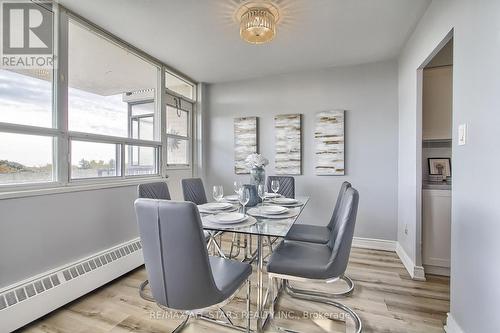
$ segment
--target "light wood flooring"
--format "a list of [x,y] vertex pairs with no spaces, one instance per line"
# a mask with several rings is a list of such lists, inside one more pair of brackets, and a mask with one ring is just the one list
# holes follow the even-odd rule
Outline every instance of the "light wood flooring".
[[[431,333],[444,332],[443,326],[449,307],[449,278],[435,276],[427,276],[427,282],[413,282],[396,254],[390,252],[353,248],[347,273],[355,282],[354,295],[338,300],[356,310],[363,323],[363,332]],[[18,331],[33,333],[105,333],[144,332],[157,333],[170,332],[183,320],[179,318],[170,319],[158,318],[158,311],[162,314],[161,310],[155,303],[147,302],[139,297],[137,286],[146,278],[146,271],[141,267],[118,279],[32,323]],[[284,294],[280,299],[278,309],[285,316],[276,320],[277,324],[307,333],[322,332],[352,332],[352,324],[349,319],[345,323],[338,319],[339,311],[326,305],[293,299]],[[199,320],[192,320],[183,332],[234,332],[236,331]],[[245,288],[224,308],[235,314],[241,313],[246,308],[244,299],[246,289]],[[327,291],[339,290],[342,286],[340,281],[339,285],[309,284],[308,288]],[[252,283],[252,306],[255,311],[255,281]],[[224,248],[228,248],[228,238],[224,243]],[[295,319],[285,319],[286,315],[291,316]]]

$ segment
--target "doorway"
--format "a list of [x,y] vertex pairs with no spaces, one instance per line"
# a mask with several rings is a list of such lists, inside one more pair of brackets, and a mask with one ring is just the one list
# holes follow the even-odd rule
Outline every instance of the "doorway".
[[421,233],[420,252],[421,264],[426,274],[450,276],[451,228],[452,146],[453,74],[453,36],[448,36],[421,68],[421,129],[420,172],[421,186],[420,209]]

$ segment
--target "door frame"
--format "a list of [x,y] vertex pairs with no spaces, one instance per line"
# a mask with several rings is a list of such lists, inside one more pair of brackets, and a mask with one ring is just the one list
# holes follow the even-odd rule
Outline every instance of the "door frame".
[[[416,131],[416,183],[416,221],[415,244],[416,248],[415,265],[422,269],[423,276],[425,276],[422,257],[423,245],[422,241],[423,237],[422,208],[422,197],[423,193],[422,184],[422,174],[423,170],[422,165],[422,156],[423,124],[423,73],[424,69],[429,63],[454,36],[454,29],[451,29],[441,41],[436,46],[423,62],[416,70],[417,88],[417,99],[416,122],[417,126]],[[453,155],[452,157],[452,164],[453,162]]]

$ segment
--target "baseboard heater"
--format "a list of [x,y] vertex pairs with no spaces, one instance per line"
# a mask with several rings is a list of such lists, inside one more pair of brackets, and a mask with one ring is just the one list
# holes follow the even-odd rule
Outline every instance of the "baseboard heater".
[[142,248],[139,239],[137,238],[80,260],[33,277],[0,290],[0,332],[11,332],[74,300],[138,267],[143,264]]

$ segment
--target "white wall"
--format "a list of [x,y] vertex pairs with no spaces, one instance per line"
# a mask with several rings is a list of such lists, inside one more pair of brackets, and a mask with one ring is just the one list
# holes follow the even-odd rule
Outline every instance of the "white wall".
[[[308,195],[312,197],[301,218],[301,222],[312,224],[325,224],[329,221],[340,185],[345,180],[350,181],[360,192],[360,204],[355,236],[396,240],[397,160],[397,63],[393,61],[379,63],[288,74],[249,80],[210,85],[208,89],[208,117],[205,130],[206,153],[205,184],[208,191],[213,184],[224,184],[226,192],[232,192],[232,181],[237,178],[247,182],[248,176],[235,176],[233,166],[233,118],[245,116],[259,116],[259,140],[260,152],[272,161],[266,170],[269,176],[274,173],[274,114],[303,113],[303,176],[296,176],[297,194]],[[346,176],[314,176],[314,148],[313,137],[315,112],[332,109],[346,109]]]
[[[433,0],[404,49],[399,60],[399,173],[398,196],[398,240],[413,260],[417,259],[416,253],[420,246],[417,241],[416,204],[419,191],[416,174],[419,120],[417,110],[417,70],[449,32],[454,28],[453,119],[453,166],[451,262],[451,318],[465,333],[484,332],[496,332],[500,326],[500,318],[497,314],[500,304],[500,289],[497,284],[500,279],[500,269],[498,265],[500,221],[500,178],[497,173],[500,160],[497,135],[500,121],[500,2],[493,0]],[[457,146],[457,126],[462,123],[469,124],[469,136],[467,146]],[[408,225],[408,236],[403,232]]]

